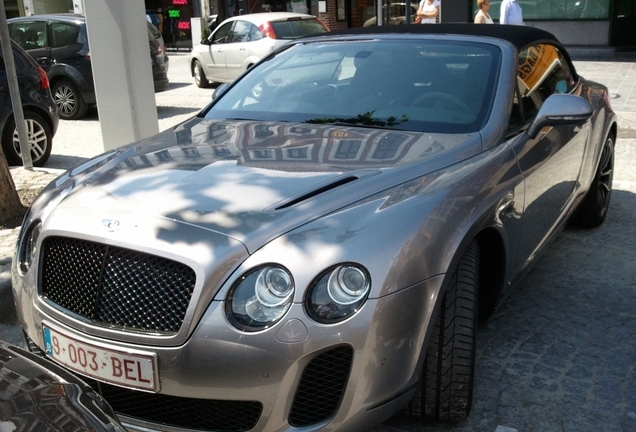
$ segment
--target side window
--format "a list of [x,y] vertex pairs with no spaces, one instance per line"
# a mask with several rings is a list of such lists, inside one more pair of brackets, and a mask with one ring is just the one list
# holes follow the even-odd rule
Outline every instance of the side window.
[[243,21],[239,20],[235,22],[235,24],[232,33],[230,42],[236,43],[237,42],[246,42],[250,41],[250,23]]
[[230,34],[231,28],[234,23],[233,21],[225,24],[217,29],[217,31],[213,33],[212,38],[212,43],[215,44],[225,43],[229,42],[228,38]]
[[518,62],[517,75],[518,91],[514,101],[513,114],[511,121],[512,125],[527,122],[534,117],[545,100],[554,93],[568,93],[574,89],[575,81],[568,63],[557,47],[549,44],[539,44],[527,48],[520,52]]
[[79,28],[75,25],[66,23],[58,22],[54,22],[50,24],[52,36],[52,47],[55,48],[67,46],[71,43],[76,41]]
[[260,31],[258,27],[253,24],[250,23],[250,41],[254,41],[259,40],[265,37],[265,35]]
[[43,21],[31,21],[29,22],[19,22],[12,25],[10,33],[10,37],[24,49],[28,51],[29,50],[46,47],[47,43],[46,32],[46,23]]

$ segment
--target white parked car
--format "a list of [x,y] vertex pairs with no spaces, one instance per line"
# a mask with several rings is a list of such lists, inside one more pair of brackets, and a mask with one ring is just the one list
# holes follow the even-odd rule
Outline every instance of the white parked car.
[[289,40],[308,35],[329,32],[328,27],[315,16],[297,13],[284,12],[261,13],[242,15],[229,18],[219,25],[210,36],[194,47],[190,55],[190,67],[197,86],[204,88],[209,86],[210,82],[230,82],[258,61]]

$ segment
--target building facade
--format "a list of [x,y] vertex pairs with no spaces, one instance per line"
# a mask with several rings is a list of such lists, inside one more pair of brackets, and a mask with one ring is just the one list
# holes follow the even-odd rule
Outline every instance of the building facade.
[[[170,50],[190,50],[193,42],[201,39],[199,32],[207,26],[207,17],[217,15],[220,20],[229,16],[250,13],[274,11],[290,11],[305,12],[318,16],[332,29],[359,27],[380,22],[384,25],[400,24],[411,20],[405,12],[409,3],[412,11],[418,6],[418,0],[167,0],[144,0],[147,13],[161,31]],[[550,31],[567,46],[586,48],[636,49],[636,0],[519,0],[526,24]],[[76,11],[82,13],[82,0],[5,0],[5,6],[8,16]],[[477,9],[477,0],[442,0],[441,22],[472,22]],[[498,22],[501,0],[492,0],[489,14]],[[201,25],[192,25],[199,20]]]

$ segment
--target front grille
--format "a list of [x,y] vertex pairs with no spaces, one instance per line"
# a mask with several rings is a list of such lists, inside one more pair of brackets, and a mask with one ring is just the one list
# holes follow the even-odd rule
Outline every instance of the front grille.
[[[254,428],[262,413],[262,403],[255,401],[237,401],[184,398],[159,394],[148,393],[122,388],[97,381],[84,376],[78,376],[104,398],[116,413],[153,423],[160,423],[177,428],[187,428],[205,431],[246,431]],[[44,352],[25,334],[27,345],[30,351],[42,357],[46,357]]]
[[146,331],[156,331],[175,334],[181,326],[195,286],[196,276],[190,267],[172,260],[145,253],[83,240],[55,236],[45,239],[42,249],[43,263],[41,276],[42,286],[42,295],[55,304],[94,322]]
[[340,403],[349,376],[353,355],[353,349],[349,346],[341,346],[319,355],[308,364],[304,371],[295,395],[288,421],[291,426],[298,427],[308,426],[328,419],[334,414]]

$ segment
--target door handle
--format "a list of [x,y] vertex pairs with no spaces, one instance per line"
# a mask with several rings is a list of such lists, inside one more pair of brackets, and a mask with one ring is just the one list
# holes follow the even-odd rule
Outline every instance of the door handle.
[[625,15],[617,15],[617,18],[625,18]]

